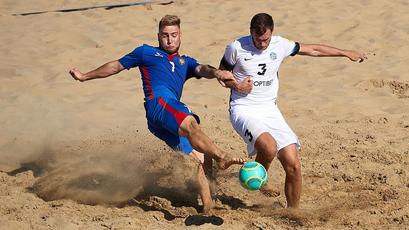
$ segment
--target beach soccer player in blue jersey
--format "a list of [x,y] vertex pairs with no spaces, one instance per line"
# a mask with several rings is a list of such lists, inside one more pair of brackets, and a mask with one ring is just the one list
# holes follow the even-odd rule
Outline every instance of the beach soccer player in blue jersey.
[[158,36],[159,47],[153,47],[149,45],[143,45],[138,47],[130,53],[117,60],[109,62],[92,71],[84,73],[75,68],[70,70],[71,76],[75,79],[81,81],[107,77],[118,73],[125,69],[139,67],[141,74],[145,99],[144,105],[149,130],[157,137],[173,148],[193,157],[199,162],[197,178],[198,182],[198,191],[203,203],[203,211],[206,212],[210,210],[213,204],[209,183],[205,175],[205,169],[211,169],[212,158],[216,161],[219,169],[225,169],[234,164],[243,164],[245,159],[232,157],[214,144],[200,129],[198,116],[192,113],[180,100],[185,81],[192,77],[200,78],[204,77],[210,79],[215,78],[222,83],[234,79],[231,72],[216,69],[208,65],[198,64],[196,60],[188,56],[180,56],[178,52],[181,42],[180,20],[177,16],[167,15],[160,20]]

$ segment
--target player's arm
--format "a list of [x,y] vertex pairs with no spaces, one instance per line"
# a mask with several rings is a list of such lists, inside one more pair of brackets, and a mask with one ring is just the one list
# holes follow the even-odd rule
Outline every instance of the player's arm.
[[199,64],[195,69],[195,74],[200,77],[205,77],[203,78],[211,79],[215,78],[225,87],[224,82],[233,81],[234,81],[234,77],[232,73],[228,71],[217,69],[215,67],[208,65]]
[[[251,92],[253,84],[253,81],[250,76],[249,76],[241,82],[239,82],[234,78],[231,80],[225,81],[223,82],[225,87],[228,88],[229,88],[241,93],[248,94]],[[221,70],[225,70],[231,72],[232,68],[228,68],[226,65],[225,61],[222,59],[220,63],[219,68]],[[219,81],[221,84],[223,83]]]
[[105,78],[118,73],[125,69],[124,68],[120,62],[116,60],[107,63],[93,70],[86,73],[81,73],[78,69],[74,68],[69,71],[71,75],[75,80],[84,81],[100,78]]
[[367,57],[364,53],[362,53],[352,50],[348,50],[340,49],[333,47],[325,45],[317,44],[300,44],[300,46],[298,54],[300,55],[304,55],[316,57],[346,57],[355,62],[357,61],[361,62],[368,58]]

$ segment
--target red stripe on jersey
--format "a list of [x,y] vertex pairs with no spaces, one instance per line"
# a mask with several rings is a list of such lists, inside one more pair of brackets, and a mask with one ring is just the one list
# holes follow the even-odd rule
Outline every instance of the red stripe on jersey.
[[146,67],[147,66],[142,66],[143,79],[144,79],[147,89],[148,97],[149,99],[153,99],[154,97],[151,84],[150,80],[150,76],[148,71]]
[[189,114],[187,114],[183,112],[177,110],[166,103],[162,98],[163,97],[159,97],[159,102],[162,106],[164,108],[174,116],[178,124],[180,125],[183,121]]

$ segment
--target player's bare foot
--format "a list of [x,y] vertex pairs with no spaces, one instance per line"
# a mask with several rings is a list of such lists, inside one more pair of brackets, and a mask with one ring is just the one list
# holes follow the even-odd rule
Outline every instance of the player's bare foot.
[[225,154],[224,157],[217,160],[218,168],[224,170],[230,167],[230,166],[234,164],[243,165],[246,161],[245,159],[236,157],[232,157],[227,154]]
[[212,200],[211,202],[207,202],[203,204],[203,206],[202,213],[205,214],[211,214],[211,210],[212,210],[214,206],[214,202]]
[[207,216],[216,214],[217,210],[225,210],[229,208],[226,208],[226,205],[222,204],[223,203],[219,200],[213,200],[213,202],[211,204],[207,205],[203,205],[202,214],[207,215]]
[[265,185],[261,188],[259,190],[264,196],[269,197],[278,197],[280,195],[280,191],[276,189],[270,184],[267,184]]

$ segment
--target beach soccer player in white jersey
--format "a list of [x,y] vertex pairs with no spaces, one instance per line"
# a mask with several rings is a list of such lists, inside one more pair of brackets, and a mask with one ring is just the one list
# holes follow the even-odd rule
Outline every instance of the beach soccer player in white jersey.
[[[286,122],[277,106],[277,95],[279,86],[278,77],[279,66],[286,57],[298,54],[317,57],[346,57],[355,62],[361,62],[366,58],[365,54],[350,50],[345,50],[323,45],[301,44],[273,34],[274,25],[272,17],[265,13],[259,13],[252,18],[250,28],[250,35],[242,37],[234,41],[226,47],[225,52],[220,64],[220,68],[232,71],[236,81],[226,82],[226,86],[231,88],[230,107],[230,120],[233,127],[246,143],[249,156],[256,156],[255,160],[260,163],[268,170],[276,155],[286,172],[285,185],[285,193],[288,207],[295,208],[299,207],[300,197],[302,187],[301,164],[298,154],[300,146],[299,140]],[[277,195],[276,190],[268,183],[260,190],[266,195],[272,196]]]

